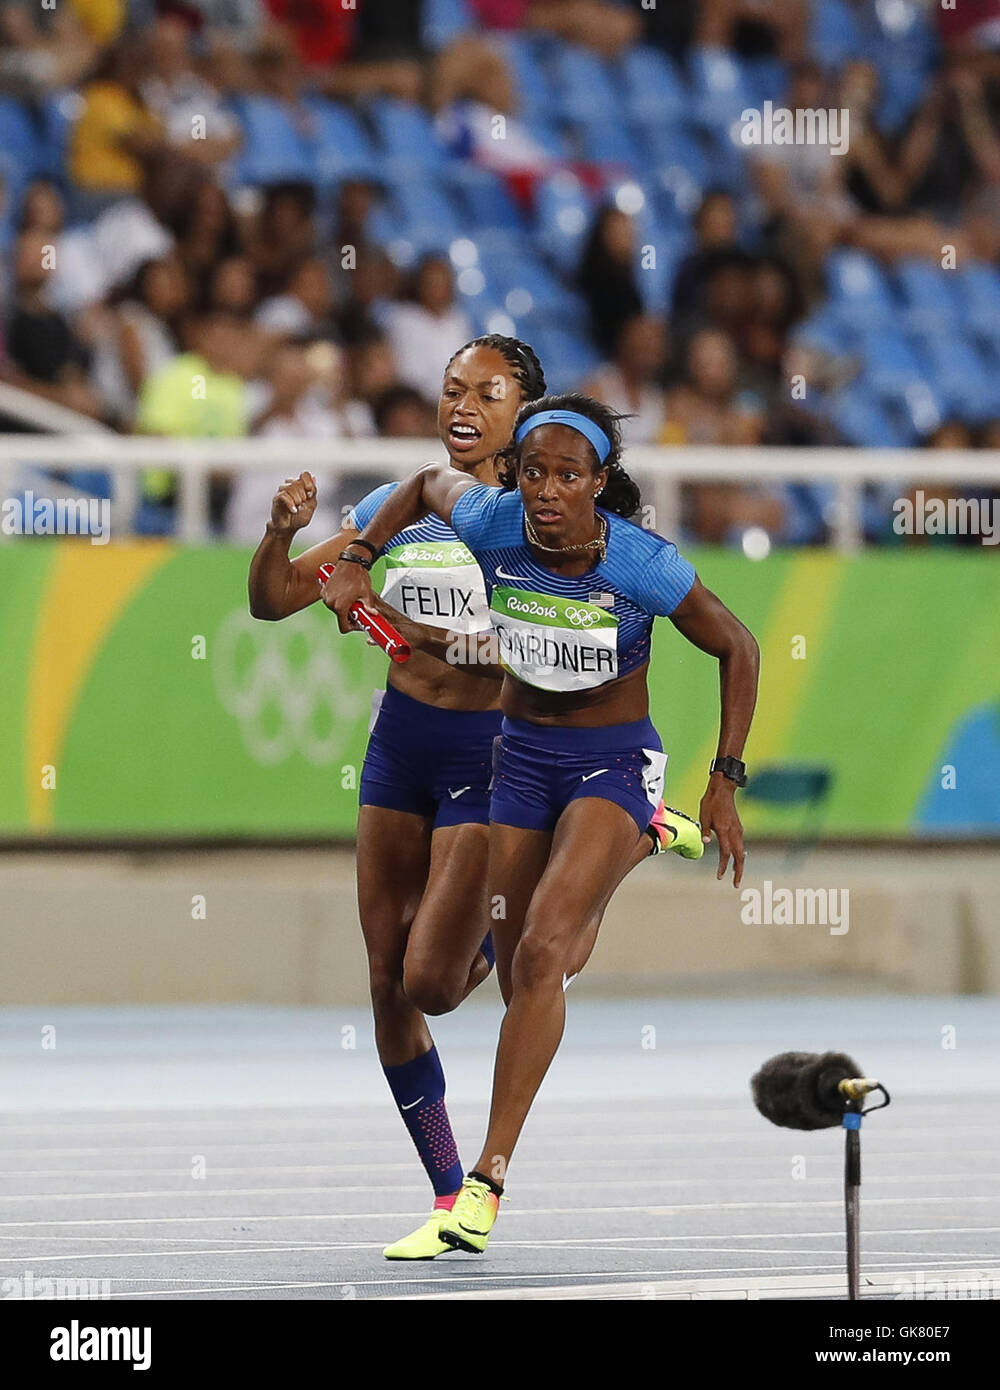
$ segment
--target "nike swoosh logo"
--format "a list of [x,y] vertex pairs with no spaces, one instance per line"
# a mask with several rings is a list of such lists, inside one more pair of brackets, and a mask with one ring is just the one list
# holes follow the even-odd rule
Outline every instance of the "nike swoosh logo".
[[602,769],[598,771],[581,777],[581,781],[585,782],[597,776],[608,772],[610,769]]
[[456,799],[465,792],[471,789],[471,785],[455,790],[449,789],[449,794],[452,799]]
[[486,1231],[479,1230],[465,1226],[463,1223],[459,1223],[460,1229],[470,1234],[474,1234],[480,1236],[487,1235]]
[[423,1094],[422,1096],[415,1101],[409,1104],[400,1106],[401,1110],[405,1111],[412,1108],[421,1102],[424,1098]]
[[523,576],[508,574],[497,567],[495,570],[495,574],[499,577],[504,579],[513,580],[520,583],[525,582],[525,577]]

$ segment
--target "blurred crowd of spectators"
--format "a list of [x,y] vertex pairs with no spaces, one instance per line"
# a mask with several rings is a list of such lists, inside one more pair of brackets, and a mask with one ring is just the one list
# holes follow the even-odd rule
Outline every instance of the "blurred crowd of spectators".
[[[887,261],[906,254],[938,257],[946,241],[963,258],[1000,262],[1000,9],[984,0],[939,13],[944,61],[902,127],[887,134],[877,123],[878,73],[865,61],[825,70],[806,51],[808,5],[797,0],[674,0],[652,8],[609,0],[464,0],[478,25],[429,50],[419,1],[359,0],[356,11],[335,0],[63,0],[54,9],[8,0],[0,13],[0,90],[31,107],[56,90],[78,92],[68,132],[65,176],[35,180],[20,197],[2,276],[2,379],[126,433],[301,439],[423,436],[435,434],[435,404],[444,363],[478,329],[461,299],[448,255],[431,253],[404,269],[370,233],[379,184],[360,175],[343,180],[328,204],[306,180],[242,187],[228,176],[246,137],[228,102],[241,93],[265,93],[295,112],[307,91],[352,103],[381,92],[441,114],[461,101],[517,119],[517,87],[491,32],[523,28],[556,35],[614,60],[637,40],[655,44],[681,62],[692,44],[773,56],[790,73],[787,106],[849,110],[852,142],[844,158],[805,144],[757,149],[749,160],[754,223],[732,192],[709,187],[692,213],[693,245],[673,277],[668,314],[644,307],[635,219],[612,200],[598,208],[566,285],[581,297],[601,364],[577,384],[628,414],[627,442],[682,445],[829,444],[837,431],[789,394],[789,378],[851,372],[849,362],[803,350],[790,335],[823,294],[824,261],[834,246],[856,246]],[[686,525],[700,539],[723,541],[753,524],[784,540],[824,539],[826,520],[803,515],[787,491],[748,484],[743,488],[704,484],[688,488]],[[256,536],[272,482],[237,478],[218,505],[229,535]],[[928,445],[997,447],[1000,422],[938,424]],[[145,479],[148,526],[170,528],[173,480],[152,472]],[[525,130],[511,186],[530,204],[532,166],[551,167]],[[871,0],[844,0],[860,13]]]

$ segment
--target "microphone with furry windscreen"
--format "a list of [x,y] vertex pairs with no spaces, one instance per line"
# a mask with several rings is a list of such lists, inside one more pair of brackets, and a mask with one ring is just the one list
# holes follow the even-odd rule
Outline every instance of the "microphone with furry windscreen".
[[[764,1117],[776,1125],[797,1130],[813,1130],[840,1125],[845,1129],[845,1207],[847,1230],[848,1299],[859,1298],[860,1158],[860,1129],[863,1114],[888,1106],[891,1097],[879,1080],[863,1076],[857,1063],[846,1054],[834,1052],[821,1053],[787,1052],[771,1057],[751,1078],[751,1091],[756,1107]],[[881,1104],[863,1109],[864,1098],[877,1090],[885,1097]]]
[[[789,1052],[770,1058],[750,1080],[754,1103],[762,1115],[776,1125],[792,1129],[813,1130],[842,1124],[845,1097],[838,1088],[845,1080],[862,1081],[860,1066],[845,1054],[833,1052],[820,1054]],[[872,1081],[871,1090],[878,1083]]]

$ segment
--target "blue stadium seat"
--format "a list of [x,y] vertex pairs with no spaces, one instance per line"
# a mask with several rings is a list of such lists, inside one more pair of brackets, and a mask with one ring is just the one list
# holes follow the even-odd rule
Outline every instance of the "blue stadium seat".
[[39,162],[41,170],[51,178],[60,179],[64,177],[69,139],[79,103],[79,96],[69,90],[48,95],[41,101],[39,109],[42,133],[42,143]]
[[475,20],[468,7],[467,0],[424,0],[422,19],[422,39],[427,48],[435,50],[446,46],[461,34],[475,27]]
[[525,32],[509,32],[492,36],[506,60],[518,92],[520,114],[524,119],[543,113],[551,113],[557,105],[553,77],[550,66],[550,59],[557,46],[556,41],[544,35]]
[[578,177],[568,171],[560,171],[540,181],[536,187],[535,210],[536,238],[545,255],[565,273],[574,270],[579,262],[584,242],[589,232],[593,208],[590,197]]
[[853,57],[859,56],[864,47],[864,37],[856,21],[854,8],[849,0],[814,0],[808,42],[809,53],[824,67],[833,70],[839,69]]
[[572,311],[572,295],[544,264],[532,256],[511,256],[495,253],[482,255],[481,262],[489,284],[502,296],[506,308],[515,318],[525,316],[533,312],[558,315],[564,310]]
[[652,257],[643,254],[643,248],[638,246],[635,273],[637,286],[645,311],[651,314],[664,314],[670,309],[677,271],[683,259],[693,248],[693,238],[691,232],[679,233],[670,229],[657,228],[647,231],[650,240],[643,244],[651,246],[655,252],[655,263]]
[[570,138],[577,143],[580,157],[589,162],[622,166],[634,170],[639,169],[644,162],[640,149],[627,126],[616,121],[610,123],[605,117],[583,123],[575,123],[570,126]]
[[728,50],[706,46],[693,46],[689,56],[696,119],[704,126],[728,129],[748,107],[754,106],[754,95],[736,58]]
[[471,236],[479,228],[500,228],[522,231],[525,225],[524,215],[501,176],[466,161],[454,161],[443,171],[442,180],[451,191]]
[[674,63],[655,48],[645,45],[636,45],[625,51],[620,61],[620,74],[624,89],[624,109],[635,124],[675,123],[686,118],[691,109],[691,95],[680,71]]
[[381,96],[371,101],[368,107],[382,154],[403,170],[439,168],[447,162],[448,155],[438,138],[432,122],[424,110],[417,105],[390,97]]
[[889,283],[878,262],[866,253],[854,250],[841,250],[831,253],[826,262],[825,274],[833,306],[842,321],[862,325],[891,321],[898,311]]
[[751,164],[747,156],[747,148],[733,138],[732,129],[717,129],[705,132],[706,153],[704,157],[707,161],[711,185],[728,191],[737,199],[749,199],[753,193],[753,182]]
[[550,113],[533,113],[529,112],[522,115],[521,120],[524,127],[533,140],[555,160],[571,160],[574,153],[566,125],[555,121]]
[[955,286],[954,272],[943,270],[937,261],[907,257],[896,265],[896,279],[907,309],[907,321],[911,328],[930,331],[950,329],[960,317],[960,305]]
[[1000,322],[1000,272],[994,267],[985,263],[974,262],[955,272],[957,288],[961,296],[963,319],[973,331],[996,341]]
[[753,104],[760,107],[766,99],[776,103],[781,101],[787,90],[789,79],[789,66],[772,57],[759,57],[750,59],[742,59],[741,66],[746,87],[753,97]]
[[261,96],[247,96],[234,99],[232,105],[243,129],[244,145],[236,161],[236,177],[240,183],[264,184],[293,179],[313,182],[317,175],[310,135],[297,127],[283,104],[273,98]]
[[914,383],[925,381],[928,375],[926,366],[906,337],[888,324],[865,326],[860,333],[860,348],[865,364],[865,380],[878,394],[892,398],[900,396]]
[[551,68],[554,81],[555,108],[561,119],[579,124],[620,123],[622,99],[610,66],[595,53],[574,44],[565,43],[557,46],[553,51]]
[[855,344],[856,334],[853,324],[846,326],[841,322],[829,301],[817,309],[805,320],[794,327],[791,334],[791,341],[833,355],[837,355],[851,352]]
[[363,125],[355,113],[348,106],[319,98],[309,98],[305,103],[313,117],[312,141],[317,182],[324,188],[347,178],[365,175],[377,177],[379,158]]
[[0,242],[6,242],[15,227],[22,196],[30,181],[45,169],[39,134],[22,103],[0,96],[0,179],[4,187],[5,196],[0,204]]
[[532,345],[542,361],[550,392],[562,392],[579,387],[583,380],[600,365],[600,356],[587,338],[563,329],[552,327],[540,327],[533,335]]
[[684,163],[675,162],[662,165],[657,171],[654,179],[646,184],[655,190],[654,204],[661,225],[689,226],[692,218],[701,203],[704,190],[703,180]]
[[666,169],[680,167],[700,190],[715,180],[702,142],[689,126],[682,124],[672,125],[639,126],[634,130],[646,164],[652,164],[659,174]]
[[397,214],[403,236],[411,240],[423,250],[448,246],[452,240],[468,234],[468,227],[445,189],[430,175],[419,179],[390,177],[387,182],[392,210]]
[[824,404],[824,413],[846,443],[858,447],[888,448],[903,447],[912,442],[912,434],[908,434],[894,421],[875,395],[862,382],[853,382],[828,398]]
[[929,331],[919,339],[920,349],[928,367],[928,375],[948,414],[971,424],[983,423],[1000,413],[1000,385],[988,362],[977,350],[969,339],[957,331],[946,334],[940,331]]

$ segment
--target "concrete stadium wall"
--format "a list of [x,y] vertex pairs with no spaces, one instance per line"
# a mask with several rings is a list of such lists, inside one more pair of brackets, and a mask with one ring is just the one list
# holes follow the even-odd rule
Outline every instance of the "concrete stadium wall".
[[[0,858],[0,1004],[235,1002],[316,1005],[359,1005],[367,1000],[365,961],[355,903],[353,856],[347,849],[3,854]],[[1000,855],[995,848],[898,849],[821,849],[808,854],[761,849],[752,853],[743,887],[849,889],[848,932],[832,935],[828,925],[747,925],[741,893],[714,880],[715,859],[689,864],[670,857],[640,866],[620,888],[607,914],[596,951],[574,991],[593,994],[854,992],[858,989],[906,994],[1000,993]]]

